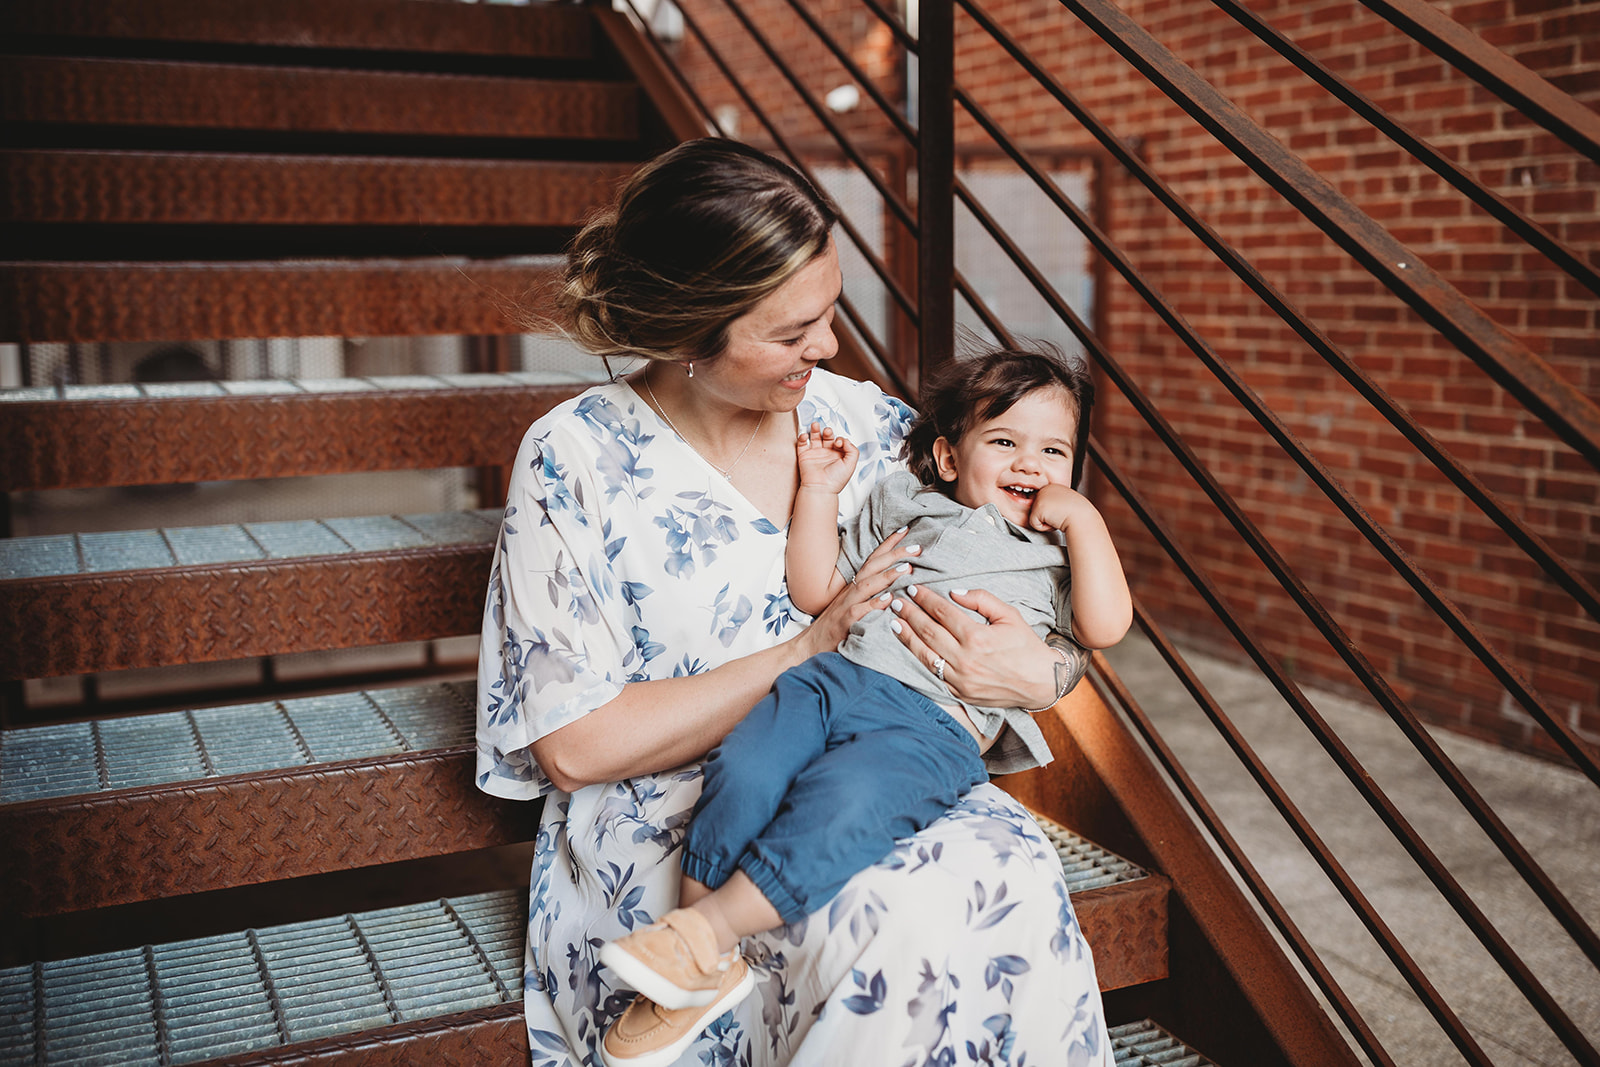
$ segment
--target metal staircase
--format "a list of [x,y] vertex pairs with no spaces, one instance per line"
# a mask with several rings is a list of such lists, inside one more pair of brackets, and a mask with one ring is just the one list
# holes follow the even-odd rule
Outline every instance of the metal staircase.
[[[276,682],[257,693],[163,703],[142,715],[49,714],[19,700],[23,680],[458,637],[477,631],[506,464],[527,424],[580,387],[513,369],[507,339],[537,320],[564,241],[637,161],[717,121],[696,92],[714,67],[762,124],[753,137],[800,164],[885,150],[857,147],[740,4],[684,4],[685,42],[659,42],[611,5],[279,0],[249,7],[221,0],[16,0],[0,9],[8,56],[0,66],[0,342],[31,344],[456,334],[473,338],[475,374],[28,388],[0,392],[0,487],[9,493],[455,467],[480,469],[478,510],[0,539],[0,682],[5,700],[0,746],[0,1063],[511,1063],[528,1057],[519,979],[524,891],[498,877],[372,909],[355,879],[395,879],[432,856],[462,859],[531,840],[538,808],[491,799],[472,787],[471,685],[418,677],[406,688]],[[1002,783],[1034,810],[1061,855],[1106,996],[1119,1065],[1248,1064],[1394,1063],[1114,674],[1104,664],[1043,723],[1058,762]],[[1362,372],[1189,208],[978,3],[923,4],[915,33],[876,0],[851,3],[917,61],[920,123],[901,115],[800,0],[782,0],[888,113],[902,189],[872,173],[889,237],[881,258],[851,223],[842,232],[881,283],[891,336],[876,337],[850,299],[842,368],[912,396],[921,367],[949,356],[957,296],[998,336],[1005,328],[952,261],[952,212],[958,199],[995,237],[1107,374],[1270,564],[1279,562],[1146,394],[953,173],[956,106],[1031,178],[1050,181],[956,81],[953,20],[985,33],[1101,142],[1100,165],[1123,165],[1360,389]],[[1595,410],[1429,276],[1380,269],[1400,294],[1552,416],[1556,434],[1593,459]],[[1294,199],[1323,191],[1151,37],[1098,0],[1065,5],[1185,108],[1198,112]],[[1317,716],[1096,442],[1096,475],[1137,513],[1304,718]],[[1112,268],[1242,397],[1250,393],[1083,213],[1058,203],[1097,247],[1102,282]],[[1522,527],[1379,388],[1371,402],[1506,528]],[[1595,158],[1595,123],[1540,90],[1529,111]],[[1444,51],[1498,83],[1519,77],[1402,2]],[[1589,1040],[1533,980],[1519,982],[1579,1062],[1600,1062]],[[1381,228],[1334,200],[1332,227],[1369,259],[1390,247]],[[792,145],[762,104],[814,116],[840,146]],[[1140,622],[1230,740],[1226,716],[1141,607]],[[1528,879],[1591,954],[1596,935],[1535,866]],[[1535,536],[1512,537],[1587,605],[1593,590]],[[1507,224],[1592,283],[1593,267],[1515,216]],[[1472,1063],[1486,1058],[1436,993],[1429,1010]],[[195,903],[194,926],[144,937],[141,915],[180,915]],[[211,929],[198,901],[240,902],[236,930]],[[283,923],[261,902],[280,891],[315,911]],[[1592,774],[1596,759],[1580,737],[1558,730],[1557,743]],[[1338,638],[1338,622],[1305,597],[1305,614]],[[1237,743],[1275,803],[1283,792]],[[86,931],[57,951],[50,937],[76,923]],[[1361,504],[1329,489],[1363,523]]]
[[[480,511],[15,537],[0,541],[0,613],[13,627],[0,653],[0,677],[11,681],[0,743],[0,908],[8,918],[0,978],[0,1063],[512,1062],[527,1055],[519,998],[524,889],[500,886],[373,911],[333,895],[311,905],[323,917],[277,925],[238,915],[239,931],[145,943],[137,909],[273,885],[303,896],[321,877],[529,841],[538,808],[491,799],[472,787],[472,686],[458,683],[297,694],[292,686],[247,702],[58,721],[18,700],[21,680],[470,635],[478,627],[499,501]],[[0,337],[22,343],[428,334],[482,335],[489,354],[533,312],[564,240],[634,162],[699,127],[630,22],[608,9],[547,5],[513,8],[383,0],[244,8],[214,0],[139,3],[110,15],[95,5],[27,2],[0,13],[14,56],[0,73],[0,200],[8,250],[0,268]],[[19,388],[0,395],[0,482],[10,492],[505,464],[527,424],[578,387],[502,368],[484,373],[450,376]],[[1167,881],[1046,819],[1110,990],[1165,978]],[[1118,1064],[1163,1063],[1183,1046],[1140,1015],[1120,1018]],[[100,914],[102,950],[59,958],[49,931]]]

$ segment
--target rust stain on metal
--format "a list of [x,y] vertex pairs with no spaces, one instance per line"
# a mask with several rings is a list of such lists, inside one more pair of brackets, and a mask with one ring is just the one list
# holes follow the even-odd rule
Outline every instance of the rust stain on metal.
[[31,56],[10,59],[0,70],[0,119],[16,122],[183,128],[598,140],[631,140],[638,136],[638,89],[626,82],[564,81],[458,75]]
[[509,463],[528,424],[576,392],[576,387],[493,387],[121,400],[17,402],[7,406],[7,418],[0,426],[0,487],[7,491],[120,486],[299,476],[371,470],[428,469]]
[[0,646],[0,679],[36,678],[414,641],[476,633],[481,626],[483,593],[488,581],[492,545],[473,544],[249,563],[204,565],[0,582],[0,615],[14,626],[15,639]]
[[302,336],[372,336],[515,333],[541,309],[539,301],[557,271],[550,262],[452,259],[206,263],[0,263],[0,341],[155,341]]
[[0,152],[0,220],[33,223],[372,225],[572,226],[609,201],[616,183],[634,168],[632,163],[378,158],[271,155],[33,150]]
[[317,0],[275,0],[270,4],[221,4],[204,0],[143,0],[136,4],[107,4],[97,0],[14,0],[0,7],[0,30],[9,33],[108,39],[150,40],[515,56],[534,58],[588,57],[592,51],[592,21],[582,8],[541,5],[518,9],[486,5],[464,8],[402,0],[342,0],[336,5]]
[[0,850],[9,858],[0,882],[0,900],[8,914],[37,917],[496,846],[528,839],[535,823],[528,805],[491,798],[473,787],[473,753],[448,750],[179,783],[174,785],[33,802],[0,808]]

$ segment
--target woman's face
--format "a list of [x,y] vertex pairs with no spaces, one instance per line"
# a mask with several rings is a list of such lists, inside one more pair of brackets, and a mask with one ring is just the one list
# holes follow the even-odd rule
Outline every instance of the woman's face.
[[701,391],[742,409],[780,412],[793,411],[803,399],[812,368],[837,354],[838,344],[832,328],[836,302],[841,294],[842,277],[836,248],[831,238],[823,250],[779,288],[729,325],[727,346],[720,356],[697,365],[694,383]]

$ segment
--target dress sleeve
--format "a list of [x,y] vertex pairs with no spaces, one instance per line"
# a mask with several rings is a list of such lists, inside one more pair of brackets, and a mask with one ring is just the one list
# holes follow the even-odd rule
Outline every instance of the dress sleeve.
[[591,481],[594,465],[577,456],[569,468],[549,438],[530,433],[519,450],[491,571],[480,645],[477,706],[477,785],[488,793],[513,799],[532,799],[554,789],[532,757],[529,745],[613,699],[626,681],[630,658],[637,658],[608,552],[611,523],[602,510],[603,492]]

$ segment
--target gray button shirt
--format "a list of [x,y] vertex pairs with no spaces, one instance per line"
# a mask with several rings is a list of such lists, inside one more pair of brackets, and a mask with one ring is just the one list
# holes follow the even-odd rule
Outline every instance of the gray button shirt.
[[[946,595],[954,589],[983,589],[1015,607],[1040,637],[1051,631],[1070,634],[1070,582],[1067,551],[1056,533],[1045,534],[1020,528],[1006,520],[991,503],[977,509],[965,507],[935,489],[925,488],[910,472],[900,471],[882,478],[857,516],[843,524],[838,568],[848,579],[886,536],[903,526],[909,527],[903,545],[921,545],[910,575],[895,580],[893,590],[913,583]],[[979,707],[958,700],[891,630],[892,613],[876,610],[857,622],[837,650],[853,662],[889,675],[944,707],[959,703],[986,738],[994,738],[1003,727],[1010,727],[984,755],[990,774],[1011,773],[1046,764],[1053,758],[1038,726],[1025,709]]]

